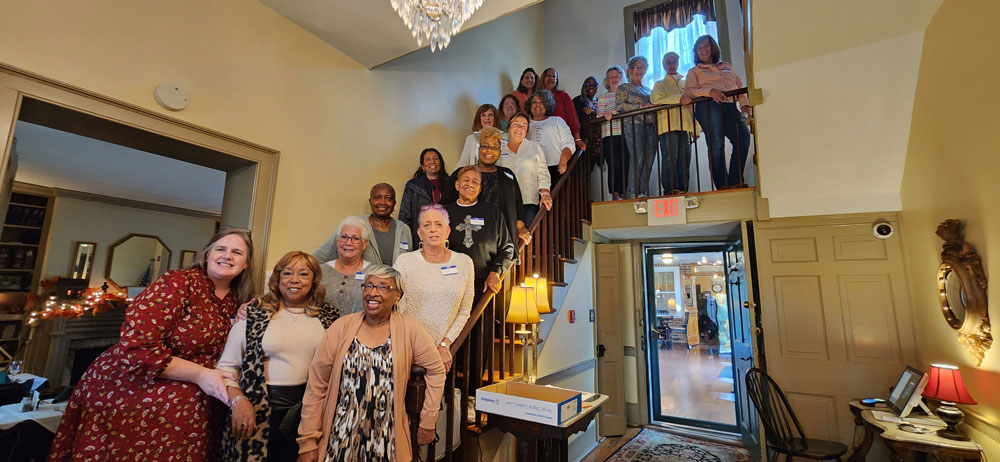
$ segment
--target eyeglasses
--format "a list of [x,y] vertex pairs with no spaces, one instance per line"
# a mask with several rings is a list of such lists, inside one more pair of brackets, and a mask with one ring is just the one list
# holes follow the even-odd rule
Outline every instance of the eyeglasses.
[[344,241],[348,241],[354,244],[356,244],[360,243],[363,239],[363,238],[357,236],[353,236],[344,234],[340,234],[338,237],[339,239]]
[[647,68],[647,66],[639,65],[634,65],[629,67],[630,70],[646,70]]
[[586,83],[582,86],[589,87],[597,87],[597,84],[595,83],[589,82],[587,83]]
[[383,283],[377,284],[378,285],[368,282],[362,284],[363,290],[376,290],[380,294],[386,294],[387,292],[395,289],[395,287]]
[[502,149],[498,146],[491,146],[481,145],[478,149],[483,150],[490,152],[498,152]]

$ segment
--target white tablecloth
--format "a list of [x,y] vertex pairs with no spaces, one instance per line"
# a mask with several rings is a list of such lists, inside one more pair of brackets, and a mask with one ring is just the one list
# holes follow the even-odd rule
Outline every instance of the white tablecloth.
[[20,403],[11,404],[0,407],[0,430],[6,430],[23,421],[28,420],[33,420],[52,432],[55,433],[67,406],[66,402],[55,404],[40,403],[36,411],[24,413],[20,412]]

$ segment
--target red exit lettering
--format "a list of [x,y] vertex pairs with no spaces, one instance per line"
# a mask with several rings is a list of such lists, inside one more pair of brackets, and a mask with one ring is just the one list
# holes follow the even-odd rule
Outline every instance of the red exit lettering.
[[679,212],[680,202],[680,198],[670,198],[666,199],[659,199],[655,201],[654,212],[654,216],[660,218],[677,216]]

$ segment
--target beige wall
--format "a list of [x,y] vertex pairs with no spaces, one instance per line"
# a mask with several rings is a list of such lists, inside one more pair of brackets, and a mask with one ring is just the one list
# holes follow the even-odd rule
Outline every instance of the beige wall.
[[89,3],[60,0],[49,2],[4,2],[0,19],[0,61],[165,114],[152,97],[155,86],[166,81],[184,86],[192,98],[186,110],[168,115],[281,151],[266,266],[291,249],[314,250],[345,215],[365,212],[369,186],[380,181],[391,182],[400,190],[417,165],[416,158],[422,147],[438,146],[452,165],[470,128],[473,111],[482,101],[496,104],[525,65],[540,62],[541,6],[528,8],[459,35],[445,51],[433,53],[425,49],[371,72],[258,2],[242,0],[197,1],[193,0],[141,2],[116,1]]
[[154,235],[160,238],[171,252],[168,269],[178,269],[181,250],[200,250],[214,230],[215,220],[62,197],[56,197],[42,271],[42,279],[59,276],[68,277],[71,263],[75,255],[77,241],[93,242],[97,244],[90,283],[92,287],[100,286],[105,280],[109,246],[130,233]]
[[[988,290],[994,331],[1000,322],[998,276],[1000,272],[1000,218],[995,184],[1000,175],[1000,130],[1000,116],[996,109],[1000,100],[993,88],[1000,70],[1000,51],[987,45],[995,19],[1000,13],[1000,4],[986,1],[971,2],[944,2],[926,31],[902,187],[902,217],[908,257],[914,307],[924,366],[933,362],[947,362],[960,366],[969,392],[980,404],[966,407],[967,414],[974,414],[983,422],[977,425],[992,427],[991,435],[973,432],[974,438],[986,447],[989,459],[1000,459],[1000,352],[995,340],[980,367],[975,367],[940,313],[937,303],[935,273],[939,262],[942,241],[934,234],[937,224],[946,219],[957,218],[965,221],[965,238],[979,251],[986,274],[993,279]],[[975,72],[959,70],[963,63],[974,64]]]

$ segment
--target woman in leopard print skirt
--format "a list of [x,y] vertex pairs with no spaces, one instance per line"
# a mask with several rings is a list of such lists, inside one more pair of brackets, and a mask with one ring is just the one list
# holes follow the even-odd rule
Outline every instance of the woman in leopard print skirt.
[[298,417],[312,356],[325,330],[339,317],[336,309],[323,303],[325,291],[321,283],[322,272],[316,259],[307,253],[294,250],[282,257],[274,267],[268,285],[269,293],[251,303],[246,319],[234,324],[217,368],[235,374],[236,381],[227,381],[231,412],[223,437],[223,452],[226,461],[293,462],[297,459],[298,446],[296,442]]

